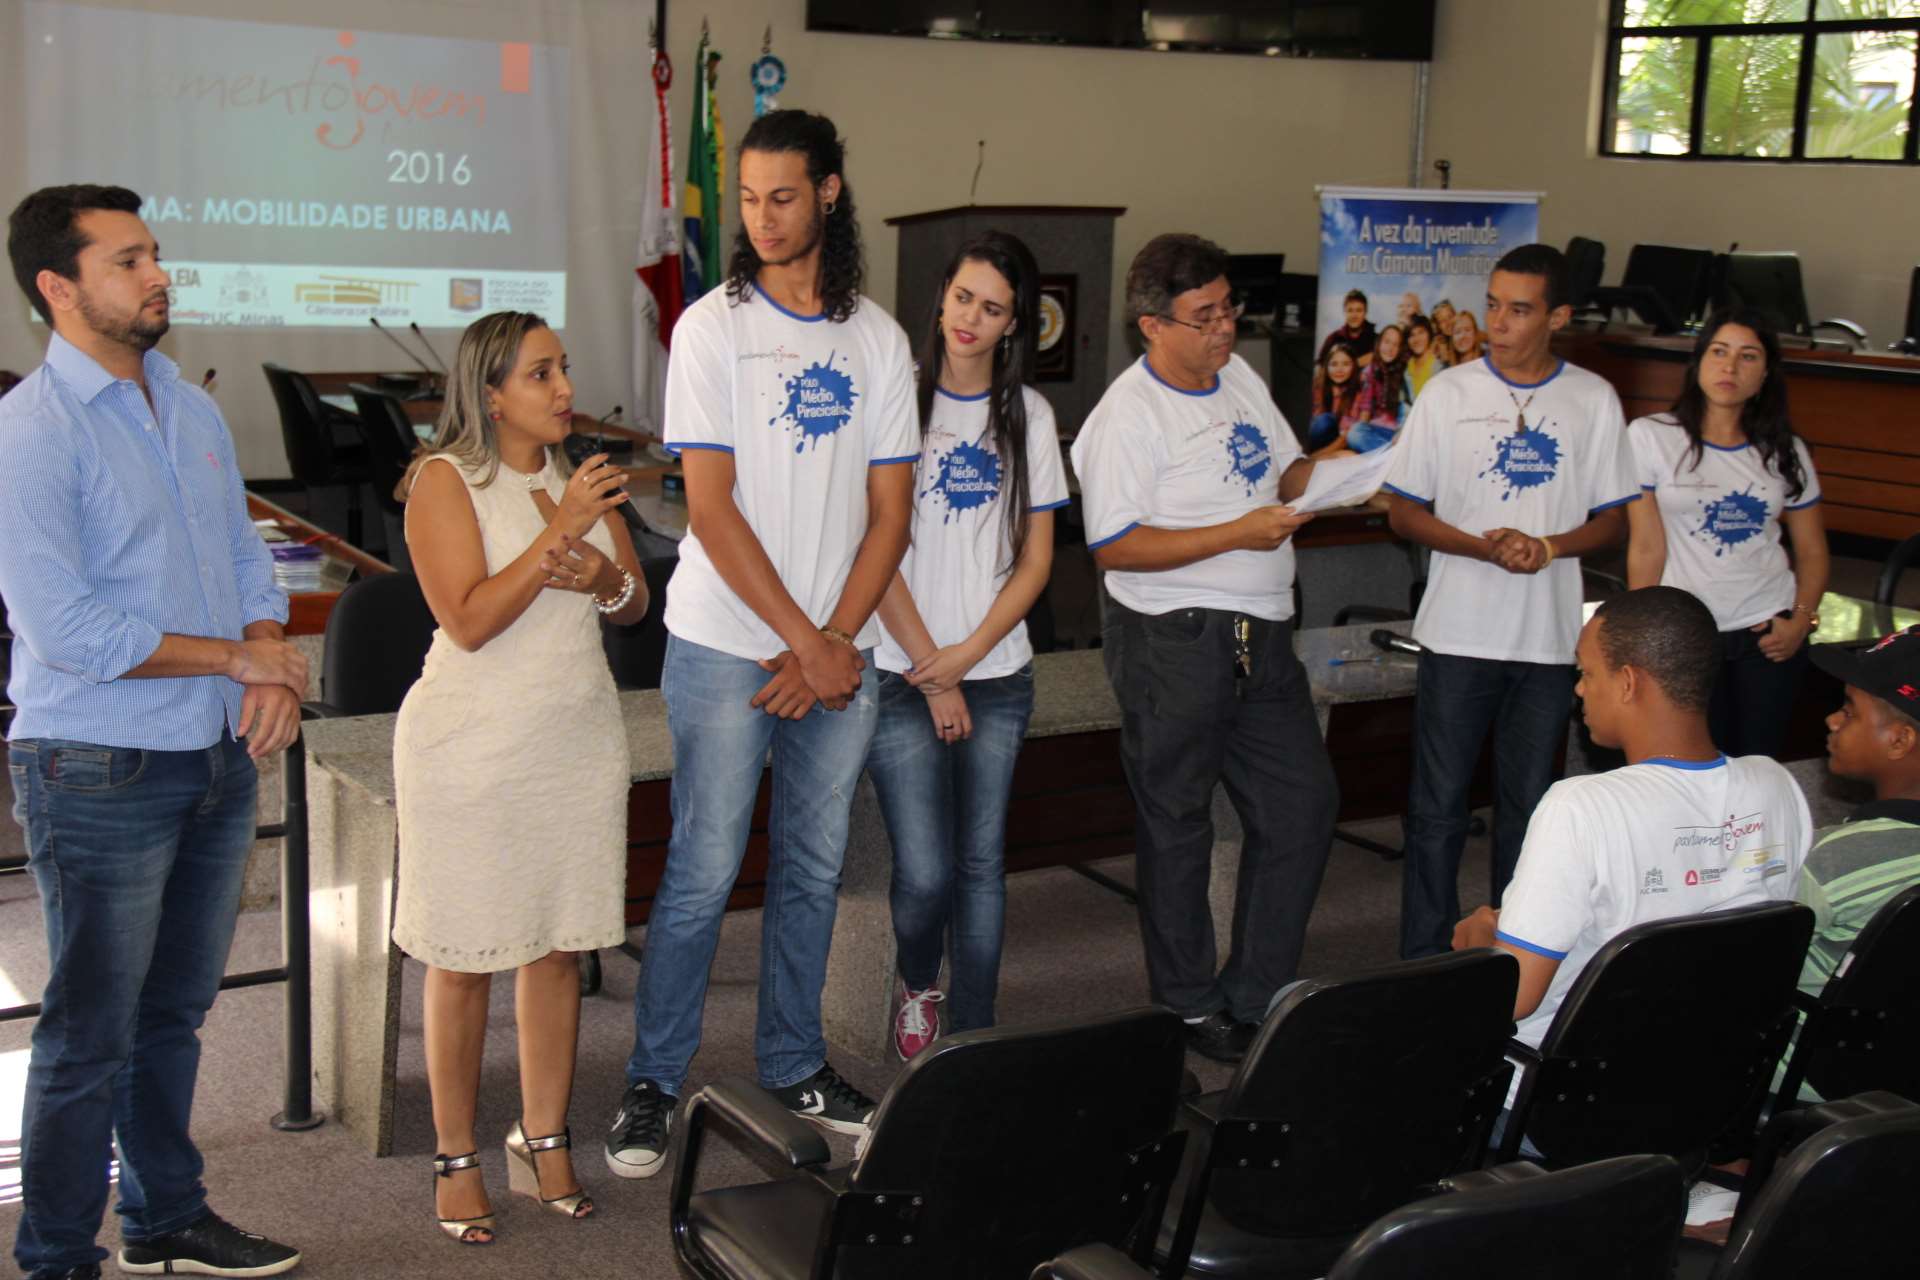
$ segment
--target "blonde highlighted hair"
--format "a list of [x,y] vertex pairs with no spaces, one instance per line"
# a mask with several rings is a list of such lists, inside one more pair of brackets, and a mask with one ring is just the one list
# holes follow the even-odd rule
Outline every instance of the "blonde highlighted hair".
[[[432,440],[414,460],[403,483],[403,491],[409,493],[420,466],[429,456],[448,455],[464,472],[479,474],[476,487],[486,487],[497,477],[500,461],[497,429],[488,409],[487,391],[500,388],[514,368],[525,337],[535,330],[549,328],[545,320],[535,313],[504,311],[489,314],[473,322],[462,334]],[[571,463],[563,448],[551,447],[548,452],[562,477],[571,474]]]

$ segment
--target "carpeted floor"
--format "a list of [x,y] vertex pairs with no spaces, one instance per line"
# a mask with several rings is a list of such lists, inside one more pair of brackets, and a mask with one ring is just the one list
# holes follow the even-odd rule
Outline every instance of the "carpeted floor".
[[[623,1183],[605,1170],[600,1135],[618,1102],[630,1039],[634,964],[609,952],[604,990],[584,1007],[572,1125],[580,1146],[577,1170],[600,1207],[594,1219],[575,1224],[506,1195],[504,1161],[498,1142],[482,1153],[487,1181],[504,1216],[495,1246],[463,1250],[441,1237],[430,1220],[431,1127],[420,1038],[420,968],[408,963],[395,1157],[379,1161],[362,1154],[334,1124],[303,1134],[276,1133],[267,1122],[279,1107],[281,992],[274,986],[223,993],[208,1020],[194,1132],[206,1155],[213,1206],[243,1226],[300,1245],[307,1257],[298,1274],[315,1277],[562,1277],[573,1280],[674,1276],[677,1272],[666,1223],[669,1177]],[[1012,877],[1000,1013],[1003,1022],[1039,1020],[1146,1003],[1146,987],[1133,911],[1120,897],[1066,870],[1051,870]],[[1392,958],[1398,906],[1398,867],[1352,847],[1337,843],[1309,935],[1306,973],[1386,962]],[[751,1046],[760,913],[746,911],[728,918],[715,970],[694,1082],[754,1071]],[[0,877],[0,1005],[36,998],[46,970],[39,910],[28,879]],[[18,1122],[31,1022],[0,1024],[0,1238],[11,1244],[19,1216]],[[501,1136],[517,1114],[511,982],[496,983],[482,1091],[480,1129]],[[229,971],[269,966],[278,960],[277,916],[270,911],[244,915]],[[708,1145],[712,1183],[753,1180],[765,1175],[723,1139]],[[899,1068],[839,1055],[834,1065],[877,1097]],[[1475,842],[1463,878],[1463,901],[1485,900],[1485,845]],[[1225,1084],[1227,1069],[1191,1058],[1207,1088]],[[1398,842],[1397,821],[1356,828],[1385,841]],[[1131,879],[1130,862],[1103,864],[1115,878]],[[117,1245],[117,1225],[110,1220],[100,1239],[110,1249]],[[851,1141],[835,1138],[836,1155],[851,1157]]]

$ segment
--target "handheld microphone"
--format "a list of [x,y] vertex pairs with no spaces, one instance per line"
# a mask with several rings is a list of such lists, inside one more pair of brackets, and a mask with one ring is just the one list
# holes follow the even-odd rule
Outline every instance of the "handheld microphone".
[[410,360],[427,374],[430,380],[438,377],[437,371],[420,359],[418,355],[390,331],[381,324],[377,317],[369,316],[369,323],[395,346],[408,356]]
[[1369,634],[1372,644],[1383,650],[1394,652],[1417,655],[1424,652],[1423,647],[1413,640],[1386,629],[1376,629]]
[[415,336],[431,357],[444,376],[449,371],[421,330],[417,323],[410,322],[409,327]]
[[[561,446],[576,470],[591,456],[605,451],[598,442],[598,438],[573,432],[565,438]],[[636,507],[630,493],[617,509],[634,531],[650,532]],[[597,421],[604,425],[608,419],[616,417],[622,412],[622,406],[617,405]]]
[[216,368],[209,367],[206,371],[200,383],[200,387],[203,391],[210,387],[214,381],[216,376]]

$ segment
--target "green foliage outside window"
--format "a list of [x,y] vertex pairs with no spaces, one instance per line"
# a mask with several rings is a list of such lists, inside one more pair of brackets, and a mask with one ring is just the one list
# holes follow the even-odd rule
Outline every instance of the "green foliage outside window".
[[1913,130],[1916,47],[1920,42],[1920,0],[1619,0],[1611,33],[1612,97],[1602,148],[1610,154],[1753,159],[1851,159],[1861,161],[1916,161]]

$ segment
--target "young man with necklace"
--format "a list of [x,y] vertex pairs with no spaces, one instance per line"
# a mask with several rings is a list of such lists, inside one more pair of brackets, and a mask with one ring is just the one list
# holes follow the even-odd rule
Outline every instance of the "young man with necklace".
[[1605,380],[1552,356],[1549,339],[1570,320],[1564,256],[1547,245],[1526,245],[1506,253],[1490,276],[1486,298],[1488,355],[1434,375],[1402,427],[1386,485],[1393,531],[1432,550],[1427,585],[1412,632],[1423,648],[1417,676],[1413,778],[1406,812],[1401,951],[1405,959],[1444,952],[1459,911],[1458,870],[1467,831],[1469,784],[1484,741],[1493,731],[1497,794],[1493,838],[1492,899],[1497,904],[1512,874],[1529,818],[1553,778],[1553,762],[1569,721],[1582,592],[1579,558],[1619,543],[1627,532],[1624,504],[1639,498],[1618,398]]

